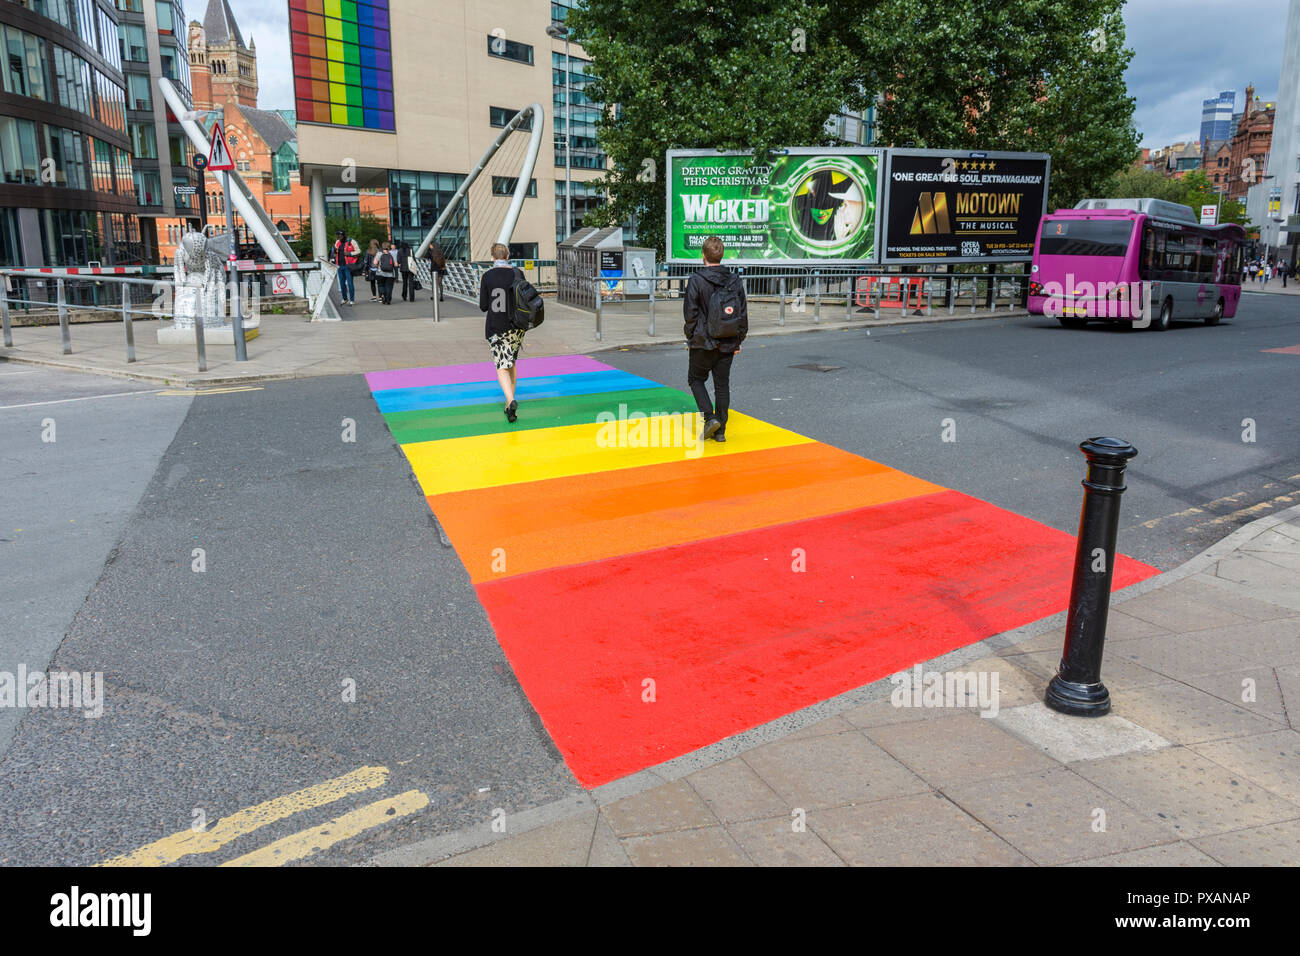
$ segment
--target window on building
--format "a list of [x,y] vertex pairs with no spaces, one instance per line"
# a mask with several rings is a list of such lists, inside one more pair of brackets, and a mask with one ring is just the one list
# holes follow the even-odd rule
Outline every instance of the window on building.
[[119,24],[120,46],[120,54],[123,62],[148,62],[147,52],[145,32],[143,25],[129,24]]
[[130,74],[126,76],[128,87],[127,106],[131,109],[144,111],[152,109],[152,100],[151,79],[148,75],[136,74]]
[[172,4],[166,0],[157,0],[156,5],[156,12],[159,31],[171,33],[174,32],[174,17]]
[[[390,169],[388,189],[390,209],[390,232],[394,240],[409,242],[414,246],[423,239],[466,178],[463,174],[456,174]],[[438,241],[449,259],[468,259],[470,254],[470,227],[468,203],[462,201],[439,234]]]
[[0,116],[0,168],[3,172],[3,181],[10,184],[34,185],[39,183],[39,169],[40,159],[37,146],[36,125],[31,121],[10,117]]
[[160,179],[158,172],[136,169],[134,173],[134,185],[138,204],[142,206],[156,206],[162,203]]
[[155,130],[152,123],[133,123],[128,124],[132,152],[136,157],[144,159],[158,159]]
[[[496,196],[513,196],[518,182],[518,177],[492,176],[492,194]],[[530,179],[526,196],[534,199],[537,194],[536,179]]]
[[48,72],[45,41],[39,37],[29,34],[12,26],[1,27],[5,60],[3,88],[7,92],[47,100],[46,78]]
[[508,254],[509,259],[515,259],[534,260],[538,258],[538,243],[534,242],[517,243],[513,242],[508,244],[509,253]]
[[487,37],[489,55],[531,65],[534,63],[533,46],[524,44],[509,40],[503,37],[490,34]]
[[[489,119],[491,127],[504,128],[520,111],[501,107],[489,106]],[[533,115],[529,114],[520,124],[517,128],[527,131],[532,131]]]

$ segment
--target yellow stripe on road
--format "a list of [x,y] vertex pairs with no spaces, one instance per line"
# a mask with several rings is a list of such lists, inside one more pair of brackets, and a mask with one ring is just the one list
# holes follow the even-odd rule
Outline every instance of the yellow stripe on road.
[[420,790],[410,790],[391,798],[387,798],[350,812],[323,824],[280,839],[262,848],[221,864],[223,867],[236,866],[278,866],[310,856],[369,829],[421,810],[429,804],[429,797]]
[[[401,446],[425,495],[431,495],[679,461],[689,457],[729,455],[812,442],[810,438],[734,411],[729,416],[728,443],[696,442],[692,432],[690,447],[618,447],[616,424],[589,423],[408,443]],[[688,415],[688,428],[696,427],[695,413]]]
[[161,839],[129,853],[103,862],[101,866],[163,866],[190,855],[212,852],[237,838],[301,811],[325,805],[352,794],[376,788],[384,784],[389,774],[387,767],[364,767],[345,775],[238,811],[218,821],[209,831],[186,830]]

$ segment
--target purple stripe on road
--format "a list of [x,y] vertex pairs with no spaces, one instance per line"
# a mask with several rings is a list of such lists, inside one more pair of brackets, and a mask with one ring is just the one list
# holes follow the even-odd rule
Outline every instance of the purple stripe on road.
[[[491,361],[461,365],[376,371],[367,373],[365,377],[373,392],[390,389],[459,384],[474,382],[496,381],[496,371]],[[603,371],[609,371],[613,368],[584,355],[522,358],[517,363],[519,377],[523,378]]]

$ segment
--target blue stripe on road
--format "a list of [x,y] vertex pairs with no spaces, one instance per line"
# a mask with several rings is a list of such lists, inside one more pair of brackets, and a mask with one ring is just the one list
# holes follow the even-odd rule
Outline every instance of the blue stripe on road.
[[[382,390],[373,393],[380,411],[386,413],[489,403],[502,398],[498,381]],[[619,370],[521,378],[517,381],[516,396],[519,401],[533,399],[661,387],[659,383]]]

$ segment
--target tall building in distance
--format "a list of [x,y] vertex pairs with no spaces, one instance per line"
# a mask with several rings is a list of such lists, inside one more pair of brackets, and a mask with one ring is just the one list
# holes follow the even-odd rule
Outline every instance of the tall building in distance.
[[127,129],[127,82],[123,74],[117,12],[111,0],[9,0],[0,4],[0,46],[5,52],[4,68],[0,72],[0,266],[68,266],[97,261],[106,264],[131,264],[146,261],[138,226],[135,183]]
[[1224,91],[1219,93],[1217,98],[1204,100],[1203,105],[1199,141],[1204,144],[1228,141],[1232,135],[1232,125],[1236,96],[1235,91]]
[[127,87],[127,122],[133,160],[133,174],[142,241],[149,261],[167,261],[171,237],[183,223],[199,228],[198,174],[191,164],[194,149],[157,88],[156,77],[170,78],[185,102],[191,99],[189,62],[185,45],[185,12],[180,0],[118,0],[120,50]]
[[1269,155],[1272,137],[1276,104],[1263,102],[1256,96],[1253,84],[1247,86],[1244,109],[1237,122],[1230,146],[1228,185],[1225,194],[1230,199],[1245,201],[1248,189],[1265,179],[1269,172]]

